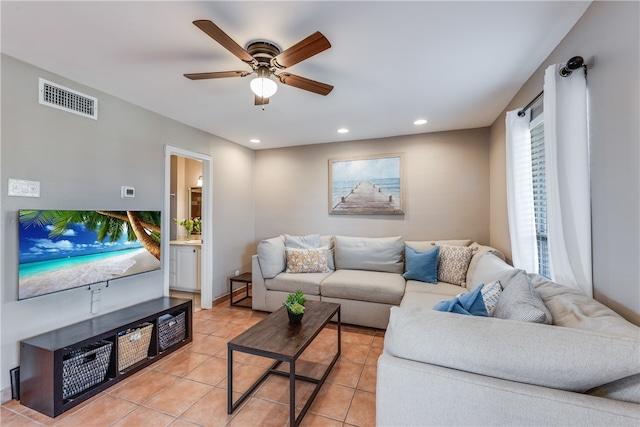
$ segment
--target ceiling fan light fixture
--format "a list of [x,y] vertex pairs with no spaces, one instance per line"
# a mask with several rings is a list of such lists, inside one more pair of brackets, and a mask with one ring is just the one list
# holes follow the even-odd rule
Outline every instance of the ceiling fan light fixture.
[[[195,20],[193,24],[243,62],[251,67],[252,71],[232,71],[193,73],[183,74],[187,78],[193,80],[226,78],[231,77],[244,77],[252,74],[256,74],[255,78],[250,82],[250,87],[255,96],[254,104],[263,108],[269,103],[269,98],[276,93],[279,83],[325,96],[333,90],[333,86],[289,73],[283,73],[275,74],[276,69],[283,70],[309,58],[331,47],[330,43],[323,34],[317,31],[289,48],[283,51],[275,43],[265,40],[256,40],[249,42],[244,49],[220,28],[210,20]],[[273,75],[277,79],[271,79]]]
[[257,96],[264,98],[268,98],[274,95],[277,90],[277,83],[269,78],[270,72],[266,67],[259,67],[256,72],[257,73],[257,77],[250,81],[250,87],[253,93]]

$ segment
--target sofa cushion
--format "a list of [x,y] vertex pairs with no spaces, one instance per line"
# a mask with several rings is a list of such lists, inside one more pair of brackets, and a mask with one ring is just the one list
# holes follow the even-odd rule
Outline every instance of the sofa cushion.
[[444,282],[438,282],[435,284],[427,284],[423,282],[412,280],[407,280],[406,285],[405,292],[417,292],[441,295],[441,300],[448,299],[449,296],[455,296],[468,290],[459,286]]
[[[406,290],[399,307],[417,307],[431,309],[438,303],[451,298],[460,293],[448,295],[431,293],[429,292],[419,292]],[[422,283],[422,287],[430,286]],[[454,285],[446,284],[453,287]],[[414,282],[418,284],[422,282]],[[458,292],[460,289],[458,286]]]
[[405,256],[406,270],[402,277],[408,280],[415,280],[434,284],[438,282],[437,272],[439,248],[438,246],[427,251],[421,252],[405,245]]
[[535,289],[529,277],[526,272],[522,270],[518,270],[516,275],[507,280],[500,280],[501,276],[510,275],[509,271],[497,276],[504,289],[496,304],[492,315],[499,318],[529,322],[552,324],[553,320],[552,316],[538,293]]
[[[486,253],[482,254],[478,254],[480,257],[477,263],[476,269],[467,284],[467,288],[471,291],[481,284],[486,284],[498,279],[497,276],[504,272],[510,272],[511,276],[515,275],[519,270],[515,269],[497,256],[490,253]],[[507,280],[511,277],[503,276],[501,280]]]
[[404,248],[403,240],[401,236],[394,237],[372,238],[339,236],[335,236],[335,265],[337,269],[362,270],[385,272],[402,274],[404,270],[404,262],[403,258]]
[[640,374],[638,374],[615,381],[595,388],[588,391],[586,393],[594,396],[640,404]]
[[530,274],[529,276],[534,286],[550,311],[555,325],[581,329],[623,336],[631,338],[640,339],[640,328],[626,320],[612,310],[601,303],[577,290],[553,282],[537,274]]
[[309,248],[328,247],[327,258],[327,265],[330,270],[335,270],[334,257],[334,235],[321,235],[315,234],[303,236],[296,236],[284,234],[285,243],[285,247],[299,248],[304,249]]
[[398,305],[402,299],[405,288],[405,280],[400,274],[357,270],[338,269],[323,281],[320,290],[322,296],[347,299],[382,303]]
[[324,247],[306,249],[302,249],[285,247],[286,257],[286,273],[316,273],[329,272],[327,261],[328,248]]
[[285,251],[284,236],[280,236],[272,238],[259,241],[259,243],[257,248],[259,264],[262,275],[266,280],[274,277],[285,270],[286,262]]
[[465,285],[467,271],[473,251],[470,247],[462,246],[441,245],[438,262],[438,280],[441,281],[463,286]]
[[266,289],[274,291],[280,291],[290,293],[294,292],[299,289],[306,295],[320,295],[320,284],[333,272],[325,273],[309,273],[305,274],[287,273],[283,272],[271,279],[265,279],[265,285]]
[[327,260],[328,268],[331,270],[335,270],[334,255],[334,235],[320,235],[320,246],[324,246],[328,248]]
[[420,251],[426,251],[432,249],[436,246],[446,245],[453,246],[468,246],[472,243],[470,239],[458,239],[456,240],[441,240],[419,241],[406,241],[405,244],[413,249]]
[[319,234],[314,234],[302,236],[296,236],[284,234],[285,242],[285,247],[290,248],[308,249],[320,247],[321,243]]
[[507,380],[577,392],[583,392],[599,386],[640,373],[640,340],[582,330],[549,325],[514,321],[490,317],[462,316],[437,311],[427,308],[393,307],[390,313],[390,321],[385,335],[384,352],[401,358]]

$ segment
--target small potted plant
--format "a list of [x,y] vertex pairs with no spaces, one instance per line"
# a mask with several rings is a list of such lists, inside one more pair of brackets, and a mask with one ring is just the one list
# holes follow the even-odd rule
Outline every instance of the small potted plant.
[[193,220],[193,235],[196,235],[196,238],[200,238],[201,232],[201,219],[198,217],[194,217]]
[[192,233],[200,234],[201,229],[201,222],[200,218],[186,219],[178,220],[177,218],[173,218],[173,220],[176,224],[185,228],[186,232],[186,240],[190,240]]
[[289,322],[293,324],[300,323],[303,316],[305,309],[305,305],[306,299],[304,295],[301,290],[298,290],[294,293],[290,293],[287,298],[283,305],[287,308],[287,312],[289,317]]

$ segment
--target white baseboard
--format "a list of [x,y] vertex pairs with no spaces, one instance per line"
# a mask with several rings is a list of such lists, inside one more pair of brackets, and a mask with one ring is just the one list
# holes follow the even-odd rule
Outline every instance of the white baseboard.
[[0,402],[3,403],[7,402],[11,400],[11,387],[7,387],[5,388],[0,390]]

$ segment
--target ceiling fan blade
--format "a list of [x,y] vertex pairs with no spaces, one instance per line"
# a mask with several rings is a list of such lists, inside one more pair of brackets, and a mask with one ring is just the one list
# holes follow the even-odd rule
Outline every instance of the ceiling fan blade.
[[226,71],[222,72],[216,72],[196,73],[184,74],[184,76],[188,78],[193,80],[208,79],[222,78],[231,77],[244,77],[252,73],[251,72],[243,71]]
[[322,95],[326,96],[333,90],[333,86],[323,83],[288,73],[282,73],[277,76],[281,83],[301,89],[313,92]]
[[271,60],[272,65],[278,68],[283,69],[292,66],[331,47],[331,45],[324,35],[320,32],[316,32],[309,36],[288,49],[287,49],[276,56]]
[[269,104],[269,98],[265,98],[255,95],[255,102],[254,102],[256,106],[260,106],[264,105]]
[[252,63],[256,60],[244,49],[216,25],[212,21],[206,20],[197,20],[192,22],[195,25],[229,51],[244,62],[248,63]]

